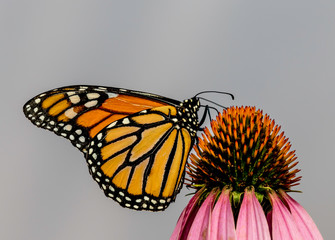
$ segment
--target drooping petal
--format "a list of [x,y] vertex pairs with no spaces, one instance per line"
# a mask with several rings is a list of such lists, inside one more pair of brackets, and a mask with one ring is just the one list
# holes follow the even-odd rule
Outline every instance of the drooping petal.
[[303,239],[306,240],[323,240],[323,238],[317,227],[314,222],[310,216],[302,206],[283,191],[280,191],[280,194],[287,203],[290,209],[291,214],[295,221]]
[[247,190],[245,191],[243,199],[238,217],[236,230],[237,240],[271,240],[269,229],[265,215],[263,210],[258,200],[255,195],[253,187],[251,190]]
[[199,210],[196,215],[186,240],[204,240],[208,239],[210,224],[209,226],[209,221],[211,214],[213,204],[215,199],[215,195],[214,193],[210,193],[206,199],[201,205]]
[[223,190],[221,194],[221,195],[216,203],[214,208],[212,212],[210,223],[210,240],[227,239],[232,240],[236,240],[236,235],[234,219],[232,210],[229,198],[230,192],[230,190]]
[[190,228],[193,222],[195,216],[199,208],[197,204],[198,196],[199,198],[199,193],[196,193],[190,200],[188,204],[181,214],[179,218],[175,228],[170,238],[170,240],[185,240],[188,234]]
[[303,240],[303,239],[291,214],[285,205],[277,195],[275,192],[273,192],[269,194],[271,200],[272,206],[272,239],[275,240]]

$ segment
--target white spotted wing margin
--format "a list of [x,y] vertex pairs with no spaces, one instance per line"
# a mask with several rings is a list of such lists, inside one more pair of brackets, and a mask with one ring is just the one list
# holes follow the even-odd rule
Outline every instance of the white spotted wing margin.
[[165,209],[173,201],[180,190],[183,182],[184,170],[190,150],[194,143],[194,138],[186,128],[182,128],[179,124],[182,120],[175,110],[175,115],[171,114],[170,109],[175,108],[170,106],[165,106],[143,111],[113,122],[93,138],[88,147],[86,157],[89,171],[93,178],[104,192],[106,196],[112,198],[123,207],[139,210],[160,211]]
[[70,86],[48,91],[38,95],[30,100],[23,106],[23,111],[26,116],[35,126],[49,130],[60,136],[64,137],[70,140],[72,144],[80,150],[85,153],[87,144],[91,141],[88,131],[85,127],[76,124],[76,121],[80,114],[76,112],[76,109],[84,112],[90,109],[99,107],[104,101],[110,97],[108,92],[106,92],[104,88],[93,87],[89,86]]

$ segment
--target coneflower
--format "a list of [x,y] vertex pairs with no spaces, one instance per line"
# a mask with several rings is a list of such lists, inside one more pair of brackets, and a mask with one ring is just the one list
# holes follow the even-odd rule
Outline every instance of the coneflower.
[[211,122],[211,130],[206,128],[203,135],[195,149],[196,154],[191,154],[191,161],[188,167],[188,173],[190,177],[188,185],[197,191],[182,213],[170,240],[182,240],[186,239],[195,240],[243,240],[257,240],[270,239],[296,240],[323,239],[312,219],[300,205],[286,193],[294,191],[290,188],[299,184],[300,177],[295,175],[301,170],[294,168],[297,164],[295,153],[290,150],[291,145],[280,129],[271,118],[253,107],[230,107]]

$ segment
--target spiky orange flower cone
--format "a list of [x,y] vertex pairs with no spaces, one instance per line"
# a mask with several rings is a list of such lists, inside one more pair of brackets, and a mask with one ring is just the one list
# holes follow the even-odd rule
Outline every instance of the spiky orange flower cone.
[[185,211],[179,220],[171,239],[255,239],[259,240],[264,239],[323,239],[314,223],[304,209],[286,193],[292,191],[292,187],[297,185],[301,177],[295,175],[301,170],[294,168],[297,164],[295,153],[290,150],[291,145],[275,123],[268,115],[263,115],[262,110],[257,110],[253,107],[230,107],[211,122],[211,129],[206,128],[195,149],[196,154],[191,154],[191,161],[188,167],[188,173],[190,177],[188,185],[196,190],[196,194],[187,209],[188,215]]

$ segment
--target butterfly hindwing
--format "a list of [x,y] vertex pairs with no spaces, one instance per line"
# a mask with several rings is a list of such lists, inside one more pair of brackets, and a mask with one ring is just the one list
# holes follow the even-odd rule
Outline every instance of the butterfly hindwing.
[[183,179],[183,175],[187,157],[194,141],[194,139],[186,129],[182,128],[177,124],[180,120],[175,107],[166,106],[143,111],[112,123],[104,129],[93,139],[88,148],[87,161],[91,175],[104,191],[106,195],[114,199],[122,206],[139,210],[149,210],[156,211],[165,209],[174,198],[179,191]]

